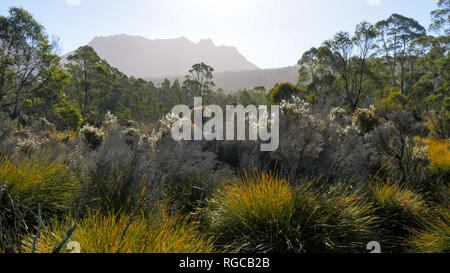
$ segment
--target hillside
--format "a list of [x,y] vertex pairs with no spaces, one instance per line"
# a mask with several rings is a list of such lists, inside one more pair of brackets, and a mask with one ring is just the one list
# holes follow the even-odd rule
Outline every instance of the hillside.
[[[267,89],[272,88],[277,82],[286,82],[297,83],[298,77],[298,66],[293,66],[291,67],[272,69],[263,69],[247,71],[240,71],[216,73],[215,72],[213,81],[216,85],[216,89],[221,89],[232,92],[247,89],[251,89],[258,86],[263,86]],[[157,86],[166,78],[171,81],[178,79],[181,83],[184,79],[184,76],[173,76],[171,77],[150,77],[145,79],[153,81]]]
[[[173,39],[158,39],[152,40],[137,36],[123,35],[116,35],[107,37],[95,37],[88,45],[94,48],[101,58],[105,59],[110,64],[130,76],[141,77],[161,77],[169,75],[184,75],[190,68],[195,63],[203,62],[215,68],[216,72],[258,70],[259,68],[245,59],[238,51],[235,47],[225,46],[217,46],[210,40],[200,40],[197,44],[184,37]],[[63,56],[64,58],[72,53],[70,52]]]

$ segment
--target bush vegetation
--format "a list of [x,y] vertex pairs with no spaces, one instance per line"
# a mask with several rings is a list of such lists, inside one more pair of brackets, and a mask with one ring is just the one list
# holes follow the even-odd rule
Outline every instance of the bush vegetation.
[[[430,33],[414,19],[395,14],[375,24],[361,22],[352,33],[340,32],[317,48],[308,49],[299,62],[299,82],[278,84],[269,91],[264,87],[229,93],[214,89],[212,68],[204,63],[194,64],[183,83],[166,81],[158,87],[150,81],[129,77],[100,58],[92,47],[80,47],[64,62],[55,54],[44,28],[26,10],[12,7],[8,16],[0,18],[0,58],[0,109],[0,252],[65,252],[67,248],[80,245],[81,252],[242,252],[247,253],[270,252],[291,253],[368,252],[366,245],[372,241],[379,241],[383,252],[449,252],[450,148],[448,26],[438,19],[449,12],[448,1],[439,1]],[[179,119],[168,113],[175,104],[192,105],[194,96],[202,96],[205,103],[219,105],[259,105],[274,104],[280,106],[280,146],[275,152],[260,152],[261,141],[175,141],[170,134],[172,125]],[[36,72],[25,76],[20,68],[30,63]],[[394,43],[396,35],[403,35],[402,44]],[[197,82],[194,75],[202,75],[206,82]]]

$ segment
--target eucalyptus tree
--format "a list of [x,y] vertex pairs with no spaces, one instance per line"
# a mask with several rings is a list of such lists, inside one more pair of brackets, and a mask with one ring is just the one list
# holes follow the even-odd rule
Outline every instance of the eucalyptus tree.
[[61,76],[61,69],[59,63],[59,57],[52,53],[52,46],[49,42],[43,26],[38,23],[31,14],[20,8],[10,8],[8,17],[0,16],[0,110],[8,113],[12,119],[17,119],[22,113],[24,109],[31,106],[35,98],[39,96],[36,92],[40,92],[45,96],[50,95],[41,92],[53,92],[52,88],[46,88],[54,84],[55,79]]
[[443,31],[445,35],[450,35],[450,0],[439,0],[437,4],[438,8],[431,13],[432,17],[432,23],[430,27],[430,29],[436,32],[438,32]]
[[420,38],[426,36],[426,29],[415,20],[398,14],[393,14],[388,18],[377,23],[376,25],[379,35],[379,41],[381,45],[381,51],[384,56],[385,60],[391,68],[391,82],[394,87],[400,87],[402,93],[408,95],[417,79],[417,69],[416,64],[420,55],[423,54],[423,48],[420,43],[415,42]]
[[311,80],[313,82],[316,76],[316,71],[318,67],[318,49],[314,47],[311,48],[311,49],[307,51],[303,54],[301,59],[298,61],[298,65],[301,66],[299,70],[299,81],[300,83],[305,82]]
[[203,96],[208,95],[212,90],[215,85],[213,81],[213,76],[214,68],[203,63],[199,63],[193,65],[189,71],[189,75],[186,75],[184,83],[184,86],[188,88],[194,95],[198,95]]
[[88,46],[78,48],[72,55],[66,57],[69,62],[66,66],[67,70],[72,76],[72,81],[67,91],[68,97],[76,102],[84,118],[89,114],[94,114],[96,103],[99,99],[103,99],[111,86],[112,72],[110,67],[105,61],[101,59],[92,47]]
[[363,93],[367,91],[370,78],[370,69],[368,61],[372,54],[374,47],[377,32],[374,26],[367,22],[361,22],[356,28],[354,36],[350,36],[349,32],[339,32],[331,39],[324,42],[322,47],[318,51],[318,59],[321,65],[326,67],[332,71],[336,76],[335,80],[332,87],[337,93],[342,94],[347,105],[353,111],[359,107]]

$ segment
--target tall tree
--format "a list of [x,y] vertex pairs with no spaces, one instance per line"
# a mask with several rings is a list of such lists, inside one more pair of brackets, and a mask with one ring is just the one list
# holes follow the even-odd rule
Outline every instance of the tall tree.
[[207,95],[212,91],[212,89],[215,85],[213,81],[212,82],[213,76],[214,68],[211,67],[203,63],[199,63],[193,65],[189,71],[189,75],[185,77],[184,85],[189,87],[189,88],[194,95],[198,95],[202,96]]
[[36,92],[43,89],[44,86],[48,86],[60,69],[59,64],[59,57],[52,53],[52,47],[45,32],[43,27],[35,21],[31,14],[20,8],[10,8],[8,17],[0,16],[0,110],[8,113],[12,119],[17,119],[21,114],[24,108],[30,105]]
[[450,0],[439,0],[437,4],[438,8],[431,13],[432,17],[432,23],[430,27],[430,29],[436,32],[444,31],[445,35],[450,35]]
[[388,19],[380,21],[376,25],[379,34],[379,38],[386,63],[387,61],[391,67],[391,80],[394,87],[400,86],[402,93],[406,95],[410,92],[417,78],[415,74],[418,57],[422,52],[420,44],[415,42],[417,39],[426,35],[426,31],[424,27],[419,24],[416,20],[397,14],[393,14]]
[[108,88],[112,86],[107,83],[111,80],[111,73],[109,65],[99,57],[92,47],[88,46],[78,48],[75,53],[66,59],[70,62],[65,66],[72,76],[72,82],[68,90],[69,99],[70,98],[76,101],[81,112],[84,117],[88,114],[93,114],[95,110],[95,102],[104,96],[108,92]]
[[330,40],[324,42],[323,46],[318,51],[318,58],[321,65],[326,67],[331,70],[336,76],[333,87],[339,93],[344,95],[344,100],[353,112],[359,106],[362,94],[365,90],[367,80],[370,72],[367,61],[371,54],[373,47],[375,38],[377,33],[373,25],[367,22],[363,22],[357,26],[354,37],[351,37],[348,32],[339,32]]
[[298,65],[302,66],[301,67],[299,71],[299,81],[301,82],[305,82],[309,80],[315,81],[314,80],[315,76],[318,65],[317,60],[318,62],[317,52],[318,54],[318,49],[314,47],[312,47],[312,48],[303,54],[301,59],[298,61]]

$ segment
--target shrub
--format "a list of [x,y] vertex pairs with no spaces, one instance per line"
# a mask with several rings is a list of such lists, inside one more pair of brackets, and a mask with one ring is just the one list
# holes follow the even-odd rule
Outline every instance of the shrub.
[[335,122],[341,125],[345,124],[346,118],[346,110],[340,107],[336,107],[332,109],[331,110],[329,114],[329,119],[331,122]]
[[431,161],[431,165],[430,167],[433,173],[439,175],[446,174],[450,174],[450,141],[446,140],[438,140],[422,138],[415,138],[421,141],[428,146],[428,155]]
[[284,100],[288,100],[292,98],[293,96],[297,96],[300,95],[300,89],[296,86],[290,83],[286,82],[284,83],[277,83],[270,91],[268,95],[270,104],[275,105],[279,103]]
[[[151,216],[147,219],[141,215],[131,220],[132,216],[124,214],[103,216],[99,213],[90,213],[87,217],[81,220],[69,240],[79,242],[82,253],[211,253],[216,251],[213,247],[212,240],[198,233],[196,224],[189,223],[188,219],[176,216],[171,218],[163,214],[161,217]],[[44,227],[42,231],[41,236],[37,242],[37,252],[44,253],[51,252],[54,247],[62,241],[66,234],[67,230],[71,223],[69,220],[61,221],[56,220]],[[24,252],[30,252],[33,240],[33,235],[29,235],[24,241]]]
[[63,101],[60,106],[59,104],[55,109],[56,116],[58,121],[57,120],[57,124],[60,129],[77,131],[83,122],[83,118],[79,110],[76,108],[70,103],[66,101]]
[[108,111],[105,115],[102,125],[103,128],[107,131],[111,131],[117,129],[117,128],[119,125],[117,117],[110,112]]
[[381,103],[380,108],[381,109],[386,112],[404,109],[408,101],[408,97],[401,93],[401,91],[396,91],[392,90],[388,98],[382,99]]
[[104,133],[99,129],[95,127],[89,125],[85,125],[84,127],[80,129],[79,134],[82,141],[88,146],[92,149],[94,150],[103,143],[104,139]]
[[437,113],[433,111],[432,118],[432,136],[441,139],[448,139],[450,136],[450,97],[446,97],[444,100],[443,105],[441,111]]
[[38,152],[39,151],[42,144],[37,140],[34,138],[30,137],[23,140],[19,138],[15,148],[15,154],[22,155],[26,154],[30,154],[34,152]]
[[217,238],[217,243],[223,247],[240,249],[245,252],[356,252],[362,250],[371,234],[370,229],[374,219],[370,216],[371,207],[353,195],[348,195],[343,192],[339,194],[333,191],[327,191],[323,193],[314,192],[309,186],[301,186],[295,189],[291,188],[286,181],[271,175],[262,174],[261,176],[250,177],[246,175],[238,183],[229,185],[218,191],[209,202],[205,214],[210,231]]
[[42,117],[36,122],[35,123],[34,127],[39,130],[44,131],[54,131],[56,129],[54,124],[50,123],[46,118]]
[[373,106],[369,109],[362,109],[360,108],[356,109],[353,115],[353,122],[360,132],[365,133],[363,134],[370,132],[380,124],[380,121],[375,112],[375,108]]
[[[282,101],[280,105],[280,109],[283,113],[280,119],[280,126],[279,147],[275,152],[269,153],[259,153],[257,158],[250,160],[243,160],[240,162],[258,162],[261,167],[267,169],[274,170],[286,177],[292,178],[314,176],[318,172],[316,163],[323,149],[325,141],[324,136],[324,132],[326,128],[325,122],[317,115],[313,115],[309,103],[297,97],[292,97],[290,101]],[[254,166],[245,166],[247,169]]]
[[198,209],[206,206],[206,198],[216,189],[219,182],[217,181],[215,176],[208,172],[198,170],[190,174],[188,173],[176,175],[165,182],[163,199],[166,207],[177,214],[187,215],[188,214],[193,213]]
[[89,182],[87,202],[90,209],[102,209],[102,211],[115,212],[128,209],[129,203],[142,189],[141,181],[144,175],[139,170],[139,166],[141,154],[134,152],[121,135],[121,129],[107,131],[107,136],[103,135],[103,132],[96,128],[89,127],[86,131],[91,132],[87,136],[93,135],[94,144],[89,145],[85,138],[87,149],[76,149],[73,153],[71,157],[73,168],[79,169],[86,177]]
[[141,134],[139,129],[131,128],[127,128],[121,133],[123,137],[124,137],[127,144],[133,147],[135,147],[138,143],[141,137]]
[[388,116],[389,121],[385,122],[364,136],[368,147],[372,154],[374,161],[381,164],[391,179],[406,182],[414,183],[419,186],[426,180],[427,170],[429,163],[426,151],[426,147],[419,142],[415,141],[413,136],[420,135],[423,130],[423,126],[413,118],[409,112],[405,111],[391,112]]

